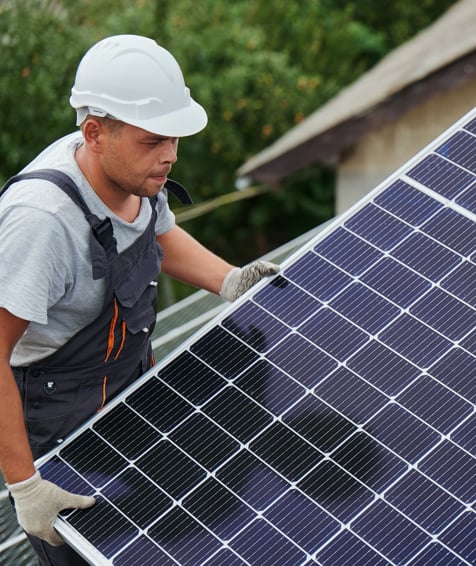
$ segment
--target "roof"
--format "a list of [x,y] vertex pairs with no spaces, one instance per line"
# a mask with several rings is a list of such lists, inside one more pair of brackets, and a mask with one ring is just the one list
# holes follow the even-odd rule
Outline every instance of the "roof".
[[249,176],[256,180],[272,183],[313,163],[335,165],[343,151],[352,146],[361,135],[381,124],[394,120],[405,110],[435,93],[452,88],[476,75],[476,0],[460,0],[431,25],[383,58],[379,63],[267,148],[247,161],[238,171],[239,176]]

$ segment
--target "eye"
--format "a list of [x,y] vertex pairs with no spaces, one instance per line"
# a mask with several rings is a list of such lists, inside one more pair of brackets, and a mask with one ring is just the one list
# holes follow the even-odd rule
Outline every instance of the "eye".
[[145,145],[156,146],[162,144],[172,138],[154,138],[156,139],[152,139],[146,140],[143,142]]
[[173,147],[177,147],[179,138],[175,137],[165,137],[161,138],[147,139],[142,141],[143,144],[148,146],[155,147],[163,144],[167,142],[171,143]]

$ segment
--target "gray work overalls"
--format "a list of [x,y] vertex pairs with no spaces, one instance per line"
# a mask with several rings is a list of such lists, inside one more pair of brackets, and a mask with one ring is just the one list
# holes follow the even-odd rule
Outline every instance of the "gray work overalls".
[[[150,336],[155,324],[157,295],[156,282],[160,269],[162,251],[155,238],[156,202],[151,202],[153,211],[147,228],[132,245],[121,253],[117,252],[110,219],[101,220],[91,213],[73,181],[65,173],[48,169],[19,175],[9,180],[0,194],[16,181],[31,178],[39,178],[51,181],[61,188],[82,210],[91,227],[90,248],[94,279],[105,278],[108,283],[102,312],[95,320],[77,333],[55,353],[26,367],[12,368],[23,402],[25,422],[34,458],[37,458],[56,446],[66,436],[103,407],[105,403],[133,382],[153,365]],[[44,564],[86,564],[82,559],[71,556],[69,546],[52,547],[33,537],[29,537]],[[183,202],[191,202],[189,195],[178,183],[169,180],[166,187]]]

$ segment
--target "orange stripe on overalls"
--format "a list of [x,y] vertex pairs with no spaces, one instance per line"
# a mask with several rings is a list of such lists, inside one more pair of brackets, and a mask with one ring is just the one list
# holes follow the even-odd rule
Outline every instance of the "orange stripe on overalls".
[[117,321],[118,315],[118,307],[117,300],[118,299],[114,298],[114,314],[110,324],[109,331],[108,341],[108,345],[106,355],[104,361],[107,362],[112,352],[114,345],[114,333]]
[[127,329],[126,324],[126,322],[123,318],[122,323],[122,333],[121,342],[119,346],[118,350],[113,360],[117,360],[123,348],[125,342]]

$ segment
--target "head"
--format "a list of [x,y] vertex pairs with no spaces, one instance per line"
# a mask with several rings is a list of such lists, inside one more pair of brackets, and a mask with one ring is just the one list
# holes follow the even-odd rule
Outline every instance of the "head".
[[178,138],[195,134],[206,126],[207,118],[205,110],[191,98],[180,68],[174,57],[152,39],[134,35],[119,35],[103,39],[89,49],[79,64],[69,103],[77,110],[77,123],[81,127],[86,143],[93,143],[90,147],[100,155],[106,172],[109,166],[112,172],[117,171],[115,182],[121,183],[121,176],[132,170],[127,182],[140,182],[140,178],[162,178],[175,161]]
[[89,179],[96,191],[104,196],[105,191],[126,197],[132,195],[147,197],[155,196],[164,187],[172,167],[177,160],[178,138],[158,135],[109,117],[98,117],[88,114],[81,125],[84,140],[83,157],[86,153],[86,160],[80,163],[84,166],[83,173],[89,173]]

